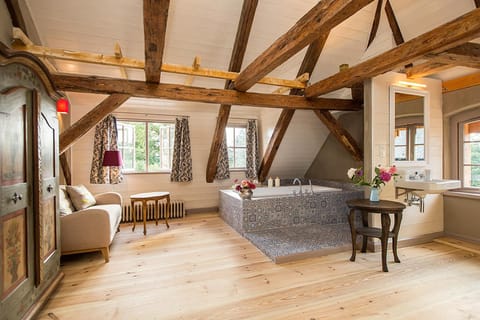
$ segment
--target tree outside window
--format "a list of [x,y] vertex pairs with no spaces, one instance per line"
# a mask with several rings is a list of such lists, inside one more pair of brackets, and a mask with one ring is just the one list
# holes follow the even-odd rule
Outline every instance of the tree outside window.
[[131,121],[117,121],[118,137],[118,147],[122,154],[124,164],[123,169],[124,173],[133,172],[156,172],[169,171],[171,167],[173,152],[174,130],[174,124],[170,122]]

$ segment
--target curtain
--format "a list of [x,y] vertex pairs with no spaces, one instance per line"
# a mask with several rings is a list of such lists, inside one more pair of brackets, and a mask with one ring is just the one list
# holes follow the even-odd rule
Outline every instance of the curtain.
[[257,128],[257,124],[256,120],[247,120],[246,137],[246,177],[249,179],[257,179],[258,175],[259,163],[259,156],[258,141]]
[[226,140],[226,133],[220,147],[217,164],[215,178],[217,180],[222,180],[229,179],[230,177],[229,165],[228,152]]
[[105,151],[110,150],[118,150],[117,139],[117,130],[116,119],[113,115],[109,115],[105,119],[98,123],[95,129],[94,144],[93,154],[90,177],[90,183],[95,184],[117,184],[123,181],[123,176],[121,172],[121,167],[103,167],[102,164]]
[[177,118],[175,125],[175,135],[173,156],[172,163],[172,169],[170,179],[173,182],[187,182],[192,181],[192,167],[191,148],[189,130],[189,123],[187,118]]

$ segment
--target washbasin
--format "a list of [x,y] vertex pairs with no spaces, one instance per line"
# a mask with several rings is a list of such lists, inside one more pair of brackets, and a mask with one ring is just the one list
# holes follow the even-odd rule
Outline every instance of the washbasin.
[[444,192],[444,191],[461,187],[461,183],[460,180],[440,179],[433,179],[431,180],[400,180],[395,182],[396,187],[434,192]]

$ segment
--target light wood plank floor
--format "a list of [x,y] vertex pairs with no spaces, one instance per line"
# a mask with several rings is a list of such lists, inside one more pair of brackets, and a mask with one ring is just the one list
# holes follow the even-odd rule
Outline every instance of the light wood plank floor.
[[96,253],[65,257],[63,261],[64,280],[40,314],[38,319],[223,319],[404,319],[480,319],[480,255],[440,243],[431,243],[398,249],[402,263],[395,264],[389,251],[389,273],[381,272],[380,253],[358,253],[356,262],[349,262],[350,252],[346,252],[277,265],[273,263],[251,244],[227,225],[215,214],[194,214],[182,220],[172,220],[168,232],[163,224],[149,224],[147,237],[143,236],[141,225],[134,233],[129,225],[123,225],[112,246],[110,263],[105,264],[101,255]]

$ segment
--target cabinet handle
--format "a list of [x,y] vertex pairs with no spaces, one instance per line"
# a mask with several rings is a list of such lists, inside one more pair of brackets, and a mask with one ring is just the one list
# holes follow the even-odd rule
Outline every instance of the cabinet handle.
[[53,186],[51,185],[52,184],[48,185],[46,189],[48,191],[46,192],[51,192],[53,190]]
[[18,200],[22,200],[23,197],[22,194],[18,194],[15,192],[11,199],[15,204],[16,204]]

